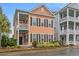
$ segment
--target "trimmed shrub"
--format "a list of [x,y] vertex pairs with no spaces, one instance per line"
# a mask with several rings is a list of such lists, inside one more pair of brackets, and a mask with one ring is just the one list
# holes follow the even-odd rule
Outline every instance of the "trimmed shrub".
[[43,44],[45,48],[48,47],[48,42],[44,42],[44,44]]
[[57,42],[54,43],[55,47],[59,47],[61,45]]
[[32,45],[33,47],[37,47],[38,42],[37,41],[33,41]]
[[9,46],[16,46],[16,39],[12,38],[10,38],[9,42]]
[[21,48],[21,46],[16,46],[17,48]]
[[44,48],[44,44],[37,44],[37,47],[40,48]]
[[52,47],[56,46],[52,43],[47,45],[50,47]]
[[51,41],[49,45],[53,47],[59,47],[60,46],[59,41]]

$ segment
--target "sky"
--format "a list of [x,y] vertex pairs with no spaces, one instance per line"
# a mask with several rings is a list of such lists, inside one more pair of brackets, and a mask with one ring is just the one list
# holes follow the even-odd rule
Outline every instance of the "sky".
[[[40,4],[38,3],[0,3],[0,7],[2,7],[3,13],[4,14],[8,17],[9,20],[11,25],[10,28],[12,31],[13,29],[13,20],[16,8],[17,9],[18,9],[26,11],[30,11],[37,7],[39,7]],[[58,11],[66,5],[67,4],[61,3],[45,3],[45,6],[51,10],[54,11]]]

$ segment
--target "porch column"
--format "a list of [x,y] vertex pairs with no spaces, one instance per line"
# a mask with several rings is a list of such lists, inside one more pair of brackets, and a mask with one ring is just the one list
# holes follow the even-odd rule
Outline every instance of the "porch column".
[[55,21],[53,19],[53,26],[54,30],[53,35],[53,41],[54,41],[55,29],[56,31],[55,27],[54,23],[55,25]]
[[29,28],[28,32],[29,30],[28,35],[28,44],[31,45],[30,40],[30,15],[28,18],[28,30]]
[[19,11],[17,15],[18,17],[18,34],[17,45],[19,45]]
[[[58,16],[57,20],[58,18],[57,23],[57,33],[58,31],[57,36],[57,39],[60,41],[61,40],[60,35],[61,30],[60,29],[60,14],[58,12]],[[59,29],[60,30],[58,30],[58,29]]]
[[69,45],[69,20],[68,22],[69,18],[69,8],[67,8],[67,28],[66,39],[66,44]]
[[[73,42],[74,40],[74,45],[76,45],[76,29],[75,31],[76,26],[76,22],[74,22],[74,38]],[[74,20],[76,20],[76,10],[74,10]]]

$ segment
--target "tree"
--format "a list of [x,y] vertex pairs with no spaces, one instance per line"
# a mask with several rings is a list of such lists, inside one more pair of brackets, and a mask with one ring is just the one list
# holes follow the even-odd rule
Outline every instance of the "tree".
[[2,8],[0,6],[0,46],[1,48],[1,44],[2,34],[5,33],[9,32],[10,23],[8,19],[2,12]]
[[3,35],[2,34],[1,46],[4,47],[11,46],[9,47],[16,46],[16,39],[12,38],[7,37],[9,36]]

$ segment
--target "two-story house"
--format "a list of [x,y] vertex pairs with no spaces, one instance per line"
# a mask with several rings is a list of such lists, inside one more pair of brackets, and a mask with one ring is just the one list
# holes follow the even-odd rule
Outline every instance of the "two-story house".
[[28,45],[32,45],[33,40],[34,41],[38,41],[39,43],[42,42],[43,43],[44,42],[48,42],[52,40],[54,40],[54,32],[55,34],[54,27],[55,27],[54,24],[55,17],[53,13],[54,12],[52,12],[44,5],[40,5],[40,6],[29,12],[28,11],[16,10],[14,18],[14,38],[17,39],[17,45],[28,46]]

